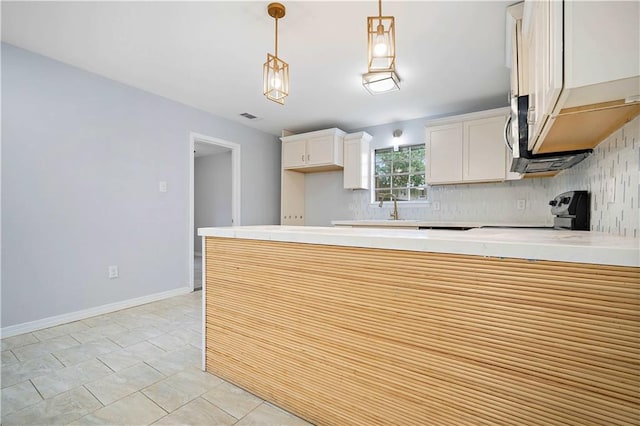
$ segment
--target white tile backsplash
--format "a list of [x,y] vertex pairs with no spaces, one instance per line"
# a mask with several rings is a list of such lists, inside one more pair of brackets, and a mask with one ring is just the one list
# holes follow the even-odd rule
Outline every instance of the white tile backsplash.
[[[591,191],[591,230],[609,233],[622,236],[640,237],[640,209],[638,203],[640,196],[640,117],[637,117],[607,138],[594,149],[594,153],[584,161],[551,180],[551,191],[559,192],[575,189]],[[608,182],[613,179],[615,200],[609,203],[609,197],[611,193],[608,189]]]
[[[496,183],[430,186],[427,190],[428,203],[399,205],[399,214],[401,219],[456,221],[474,221],[553,224],[548,202],[560,193],[571,190],[587,190],[591,192],[591,230],[625,236],[640,237],[640,214],[638,202],[640,198],[639,176],[640,172],[640,116],[611,135],[594,149],[594,153],[581,163],[553,178],[535,178]],[[393,203],[385,202],[382,208],[370,201],[370,192],[365,190],[350,191],[341,189],[342,172],[332,172],[319,176],[307,175],[306,189],[307,225],[330,225],[330,220],[388,219]],[[607,182],[609,178],[615,179],[615,200],[612,204],[608,202]],[[517,200],[526,200],[525,210],[517,210]],[[433,201],[440,202],[440,210],[433,210]],[[328,188],[332,188],[331,194],[326,193]]]
[[[548,184],[541,179],[533,179],[525,181],[515,181],[503,183],[494,183],[432,186],[427,189],[427,197],[429,202],[423,205],[417,204],[399,205],[399,214],[401,219],[416,219],[432,221],[475,221],[529,223],[533,222],[551,224],[552,220],[548,208]],[[386,201],[381,209],[377,204],[370,204],[370,194],[366,191],[360,191],[353,196],[355,206],[353,219],[384,219],[388,217],[392,207],[392,203]],[[523,210],[517,210],[517,199],[524,199],[527,207]],[[434,202],[439,202],[439,210],[434,209]]]

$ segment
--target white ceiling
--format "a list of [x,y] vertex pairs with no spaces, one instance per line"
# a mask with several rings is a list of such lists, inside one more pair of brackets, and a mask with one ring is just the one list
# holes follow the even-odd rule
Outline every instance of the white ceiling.
[[[377,15],[377,1],[286,1],[287,14],[279,23],[279,56],[290,64],[290,95],[283,106],[267,100],[262,93],[262,66],[268,53],[274,51],[274,21],[266,12],[268,2],[235,1],[231,2],[2,2],[2,41],[276,135],[283,129],[299,132],[335,127],[351,130],[368,126],[423,117],[431,117],[505,106],[510,74],[505,66],[505,9],[512,1],[383,1],[383,14],[396,16],[397,70],[402,81],[400,91],[372,97],[361,85],[361,74],[366,72],[366,17]],[[260,117],[252,121],[239,116],[244,111]]]

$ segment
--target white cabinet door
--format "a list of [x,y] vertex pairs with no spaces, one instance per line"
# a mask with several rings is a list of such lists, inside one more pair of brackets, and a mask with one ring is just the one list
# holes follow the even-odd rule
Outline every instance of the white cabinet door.
[[334,140],[333,136],[322,136],[320,137],[311,138],[307,140],[307,153],[306,161],[308,166],[313,166],[317,165],[330,164],[335,162],[334,157]]
[[529,66],[530,86],[528,117],[529,150],[532,149],[535,140],[534,133],[540,129],[538,111],[542,111],[542,76],[544,69],[543,57],[541,53],[542,41],[543,37],[539,34],[542,30],[543,10],[543,6],[542,2],[533,2],[531,8],[529,31],[526,34],[526,42],[530,56]]
[[369,172],[370,162],[370,142],[371,136],[365,132],[359,132],[361,133],[344,136],[344,159],[343,184],[345,189],[368,189],[370,180]]
[[563,83],[562,73],[563,69],[563,1],[558,1],[543,0],[534,2],[531,18],[531,28],[528,34],[528,45],[532,56],[529,64],[532,83],[530,99],[529,122],[529,149],[533,150],[537,140],[541,135],[546,122],[548,121],[559,98]]
[[291,168],[304,166],[306,163],[306,140],[298,140],[296,141],[288,141],[282,143],[282,150],[283,154],[282,161],[282,167],[286,169],[287,168]]
[[452,124],[436,126],[427,128],[426,149],[427,179],[427,183],[446,183],[462,181],[463,149],[463,127],[462,122]]
[[506,118],[502,116],[486,118],[468,121],[464,121],[463,142],[463,181],[493,181],[505,179],[505,151],[506,147],[502,137],[502,132]]
[[544,90],[544,113],[550,116],[555,108],[563,88],[563,68],[564,64],[563,55],[564,46],[563,37],[564,18],[563,13],[563,2],[559,1],[549,1],[548,9],[549,33],[548,39],[545,45],[547,49],[548,63],[548,74]]

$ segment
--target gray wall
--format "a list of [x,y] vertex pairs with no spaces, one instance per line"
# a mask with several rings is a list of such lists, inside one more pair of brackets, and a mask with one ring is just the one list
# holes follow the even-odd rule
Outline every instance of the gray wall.
[[[276,137],[14,47],[2,43],[2,323],[4,327],[188,286],[189,214],[189,135],[190,131],[241,144],[242,148],[242,225],[279,223],[280,143]],[[120,279],[107,280],[107,265],[119,264]],[[159,193],[158,181],[168,181],[168,193]]]
[[[221,153],[195,158],[194,181],[195,192],[194,207],[195,233],[200,227],[232,226],[232,164],[231,151]],[[202,239],[196,235],[194,241],[194,250],[197,254],[202,252]]]

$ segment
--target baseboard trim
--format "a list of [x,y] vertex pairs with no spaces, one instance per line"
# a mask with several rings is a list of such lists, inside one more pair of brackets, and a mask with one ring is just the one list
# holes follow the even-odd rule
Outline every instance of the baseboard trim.
[[55,326],[70,322],[76,321],[99,315],[116,311],[148,303],[176,296],[190,293],[193,290],[189,287],[181,287],[176,289],[112,303],[78,311],[68,313],[19,324],[3,327],[0,332],[0,338],[11,337],[17,335]]

